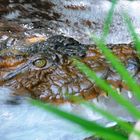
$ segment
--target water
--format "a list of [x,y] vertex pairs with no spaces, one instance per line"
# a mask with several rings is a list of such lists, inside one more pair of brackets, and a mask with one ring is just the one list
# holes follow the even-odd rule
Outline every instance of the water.
[[[87,44],[92,42],[89,37],[89,33],[94,33],[100,36],[103,28],[103,23],[107,13],[111,5],[111,2],[107,0],[71,0],[67,1],[61,0],[53,0],[49,1],[41,0],[35,0],[33,3],[32,0],[20,0],[22,1],[13,0],[9,2],[8,0],[1,0],[0,9],[1,7],[0,14],[0,24],[6,21],[10,22],[18,23],[24,30],[24,32],[19,30],[21,29],[15,25],[13,30],[18,30],[18,35],[20,31],[20,35],[24,36],[39,35],[43,35],[47,37],[56,34],[63,34],[67,36],[70,36],[78,40],[83,43]],[[107,43],[122,43],[131,41],[130,35],[123,21],[122,14],[124,11],[127,12],[134,24],[138,33],[140,32],[140,23],[139,25],[140,17],[140,13],[138,12],[140,7],[140,1],[119,0],[114,14],[113,21],[110,32],[107,39]],[[18,36],[17,34],[16,32],[16,36]]]
[[[0,90],[0,107],[1,105],[0,114],[0,138],[3,140],[28,140],[26,139],[35,140],[82,140],[86,137],[90,136],[91,134],[81,129],[80,127],[62,119],[48,112],[44,112],[44,111],[29,104],[25,98],[24,97],[20,97],[15,100],[11,95],[10,97],[11,90],[3,87],[1,87]],[[65,110],[79,115],[85,118],[107,126],[112,126],[116,124],[115,122],[111,122],[107,120],[95,112],[82,106],[75,105],[66,103],[68,104],[62,105],[60,107]],[[102,108],[103,108],[126,121],[133,122],[135,121],[120,105],[116,103],[109,97],[107,98],[103,97],[99,97],[98,102],[97,99],[92,100],[94,103]],[[133,96],[130,99],[126,93],[126,98],[127,98],[133,102],[137,107],[139,107],[139,103],[135,100]]]
[[[1,95],[0,100],[0,107],[1,105],[0,114],[0,138],[3,140],[28,140],[26,139],[33,140],[69,140],[71,139],[76,140],[80,140],[84,138],[85,136],[89,135],[88,133],[81,131],[81,129],[77,126],[73,125],[68,122],[61,119],[47,112],[47,113],[31,105],[25,100],[21,98],[18,102],[20,104],[11,104],[6,101],[8,100],[12,100],[9,94],[10,90],[9,90],[5,88],[1,88],[0,91]],[[69,107],[67,106],[67,108],[71,108]]]
[[[91,42],[88,34],[93,32],[100,36],[103,27],[103,23],[106,15],[111,5],[110,1],[106,0],[68,0],[70,1],[62,0],[51,0],[51,3],[47,1],[43,0],[42,1],[38,0],[0,0],[0,42],[5,41],[8,37],[7,47],[14,43],[20,44],[20,45],[24,44],[24,38],[32,36],[43,36],[47,38],[52,35],[57,34],[63,34],[67,36],[71,36],[81,42],[86,44]],[[78,126],[74,126],[66,121],[63,120],[47,112],[47,113],[39,109],[32,106],[23,98],[19,99],[14,103],[12,98],[10,95],[10,90],[6,88],[1,87],[0,90],[0,138],[3,140],[68,140],[82,140],[86,137],[90,136],[90,134],[81,130]],[[140,7],[140,1],[134,1],[120,0],[117,6],[114,14],[113,23],[109,34],[107,40],[108,43],[123,43],[132,41],[125,25],[121,16],[121,14],[124,10],[127,11],[133,22],[135,26],[138,33],[140,32],[140,13],[138,12]],[[116,103],[110,98],[101,97],[98,102],[96,99],[92,102],[106,109],[116,115],[128,121],[134,121],[134,119]],[[102,124],[109,125],[115,125],[109,122],[96,113],[83,107],[69,104],[66,104],[61,107],[69,111],[80,115],[91,120],[95,120]],[[139,103],[135,100],[133,96],[126,94],[126,97],[132,101],[139,108]]]

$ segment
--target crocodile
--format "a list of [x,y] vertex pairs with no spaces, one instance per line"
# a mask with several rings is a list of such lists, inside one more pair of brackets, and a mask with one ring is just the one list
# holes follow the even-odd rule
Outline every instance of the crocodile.
[[[12,93],[15,95],[27,95],[33,98],[41,100],[47,102],[59,103],[70,102],[70,100],[66,94],[82,97],[87,100],[93,99],[103,95],[108,95],[99,88],[96,84],[91,82],[84,74],[79,71],[73,63],[72,57],[76,57],[78,58],[89,67],[96,72],[98,76],[104,79],[109,83],[115,88],[117,88],[121,92],[129,91],[128,87],[124,84],[120,77],[105,58],[96,46],[97,45],[90,45],[82,44],[72,38],[61,35],[57,35],[50,37],[46,40],[29,44],[25,46],[21,46],[3,47],[0,51],[0,86],[7,86],[12,88],[14,92]],[[109,44],[107,45],[115,55],[119,57],[126,67],[126,68],[134,78],[138,81],[140,76],[139,71],[139,58],[134,48],[133,43],[127,44]]]

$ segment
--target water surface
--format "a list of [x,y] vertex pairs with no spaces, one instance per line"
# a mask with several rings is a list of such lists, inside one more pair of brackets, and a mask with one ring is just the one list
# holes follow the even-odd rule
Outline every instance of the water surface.
[[[112,3],[108,0],[50,0],[52,1],[44,0],[0,0],[0,43],[6,42],[6,44],[8,47],[14,44],[19,45],[24,45],[24,39],[33,36],[42,36],[46,38],[50,36],[58,34],[62,34],[66,36],[70,36],[83,43],[87,44],[92,42],[89,37],[89,33],[95,33],[99,36],[102,34],[103,23],[107,13]],[[47,113],[43,111],[28,104],[26,100],[21,98],[17,99],[15,103],[10,95],[10,90],[6,88],[1,87],[0,90],[0,138],[3,140],[68,140],[81,140],[90,135],[89,133],[82,131],[78,126],[74,126],[71,124],[47,112]],[[124,10],[127,11],[136,28],[136,30],[139,34],[140,30],[140,12],[138,12],[140,8],[140,1],[134,1],[120,0],[117,6],[114,14],[113,23],[109,34],[107,40],[108,43],[120,43],[131,42],[130,36],[124,23],[121,15]],[[134,119],[128,114],[116,103],[109,97],[107,98],[102,97],[98,102],[95,98],[94,102],[98,105],[108,110],[114,114],[128,121],[134,121]],[[78,114],[91,120],[95,120],[101,123],[106,124],[111,124],[99,115],[92,111],[80,106],[70,105],[72,104],[67,104],[62,107],[71,112]],[[139,106],[139,103],[135,101],[134,97],[126,94],[126,96],[138,106]]]

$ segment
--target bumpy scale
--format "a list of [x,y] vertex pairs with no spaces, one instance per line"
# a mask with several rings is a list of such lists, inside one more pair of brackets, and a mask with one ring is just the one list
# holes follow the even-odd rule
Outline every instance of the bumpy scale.
[[[61,103],[69,101],[66,94],[77,96],[81,96],[86,99],[92,99],[105,94],[101,89],[97,87],[95,83],[91,83],[84,74],[81,73],[73,64],[71,57],[77,57],[81,59],[81,61],[85,63],[101,77],[108,81],[113,87],[118,88],[120,92],[128,91],[127,87],[122,81],[120,77],[105,59],[104,57],[96,47],[95,45],[87,45],[81,44],[77,41],[71,38],[65,37],[60,35],[56,35],[49,38],[45,41],[31,45],[17,47],[5,48],[2,49],[0,55],[0,76],[1,78],[0,85],[9,86],[15,89],[15,93],[19,95],[26,93],[32,97],[38,99],[48,102]],[[108,45],[112,52],[118,56],[125,65],[128,71],[139,81],[139,59],[134,49],[132,43],[126,44]]]

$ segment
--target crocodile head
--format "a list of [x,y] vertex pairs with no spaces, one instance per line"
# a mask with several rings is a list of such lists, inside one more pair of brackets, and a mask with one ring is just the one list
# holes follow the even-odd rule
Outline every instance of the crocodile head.
[[65,96],[66,93],[73,94],[81,94],[85,93],[87,89],[92,87],[92,83],[88,81],[86,77],[81,74],[72,64],[70,57],[76,56],[77,57],[84,58],[86,54],[87,48],[85,45],[81,44],[75,40],[71,38],[66,37],[59,35],[51,37],[46,41],[43,41],[39,43],[35,43],[31,45],[27,46],[15,46],[1,50],[0,73],[1,80],[0,84],[3,85],[12,87],[17,90],[16,92],[20,94],[23,89],[25,90],[33,97],[47,101],[53,101],[57,102],[61,101],[62,102],[67,100]]
[[[49,102],[61,103],[67,101],[68,101],[67,94],[84,97],[86,99],[90,99],[94,98],[103,93],[100,89],[88,80],[85,75],[80,72],[73,64],[71,57],[76,57],[81,58],[81,61],[85,63],[92,69],[100,76],[109,81],[113,86],[127,89],[123,84],[120,78],[116,73],[109,65],[99,51],[95,46],[89,47],[88,45],[84,45],[71,38],[66,37],[59,35],[48,38],[45,42],[35,43],[31,45],[8,48],[2,50],[0,58],[1,59],[0,64],[0,75],[1,79],[0,84],[3,85],[12,87],[16,90],[16,94],[28,93],[31,97],[43,100]],[[136,54],[132,47],[126,44],[121,45],[113,46],[112,51],[121,58],[124,62],[129,70],[136,73],[137,67]],[[133,67],[133,70],[129,69]]]

